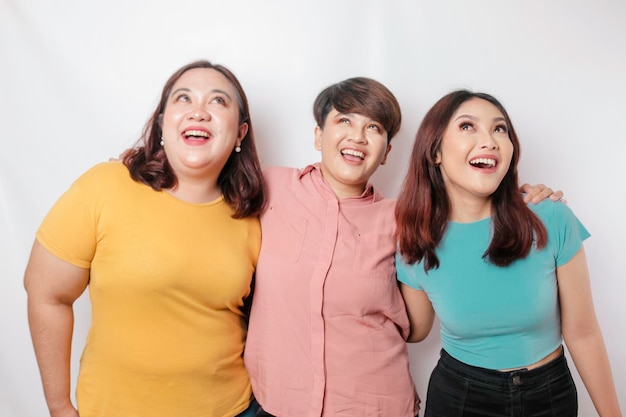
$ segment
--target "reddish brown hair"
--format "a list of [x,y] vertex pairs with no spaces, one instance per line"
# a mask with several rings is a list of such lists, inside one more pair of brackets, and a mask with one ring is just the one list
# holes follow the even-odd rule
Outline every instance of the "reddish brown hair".
[[398,131],[401,124],[401,112],[399,104],[390,90],[381,83],[372,79],[364,77],[354,77],[329,86],[319,93],[314,102],[313,109],[316,122],[319,127],[323,129],[327,116],[333,108],[342,113],[356,113],[364,115],[382,124],[387,133],[388,143]]
[[239,124],[248,123],[247,133],[241,143],[241,152],[231,154],[218,178],[218,182],[225,200],[234,210],[233,218],[240,218],[258,215],[262,210],[266,201],[265,184],[257,152],[247,98],[243,89],[235,75],[226,67],[201,60],[185,65],[172,74],[165,84],[158,104],[152,115],[144,127],[142,134],[134,149],[127,153],[122,162],[128,167],[131,177],[136,181],[144,183],[157,191],[173,187],[177,184],[177,179],[167,160],[164,150],[160,144],[162,133],[161,123],[163,114],[173,86],[184,73],[192,69],[201,68],[213,69],[226,77],[235,90],[239,111]]
[[483,257],[498,266],[506,266],[517,260],[527,256],[536,240],[537,249],[545,247],[547,240],[546,229],[540,220],[524,202],[518,186],[518,165],[520,154],[520,143],[508,114],[500,102],[491,95],[463,90],[457,90],[443,97],[429,110],[418,129],[411,156],[409,168],[396,204],[396,236],[398,240],[400,252],[407,262],[411,264],[422,261],[425,271],[439,267],[439,260],[436,254],[436,250],[445,233],[449,218],[450,206],[441,171],[435,162],[437,154],[440,149],[443,135],[454,113],[465,102],[474,98],[485,100],[494,105],[504,116],[514,150],[509,169],[496,191],[491,195],[492,211],[493,235],[491,242]]

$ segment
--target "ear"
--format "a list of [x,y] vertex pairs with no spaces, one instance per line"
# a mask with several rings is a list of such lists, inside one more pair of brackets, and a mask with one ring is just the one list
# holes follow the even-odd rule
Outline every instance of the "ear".
[[441,152],[439,149],[436,153],[435,157],[435,161],[434,161],[436,166],[439,166],[441,163],[442,158],[441,156]]
[[392,148],[392,145],[388,143],[385,153],[381,162],[381,165],[384,165],[386,162],[388,155],[390,152]]
[[314,134],[315,138],[314,145],[316,150],[321,151],[322,147],[322,141],[323,129],[318,126],[316,126],[314,130]]
[[239,133],[238,140],[239,144],[244,139],[247,134],[248,130],[248,124],[245,122],[241,124],[239,128]]

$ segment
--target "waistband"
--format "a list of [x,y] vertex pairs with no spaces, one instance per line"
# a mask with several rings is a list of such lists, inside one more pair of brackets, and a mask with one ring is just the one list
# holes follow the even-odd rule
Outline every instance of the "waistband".
[[558,357],[542,366],[529,370],[525,368],[505,372],[472,366],[455,359],[442,349],[438,365],[447,371],[460,377],[482,382],[482,383],[503,388],[518,387],[528,387],[540,385],[559,376],[570,373],[566,358],[563,351]]

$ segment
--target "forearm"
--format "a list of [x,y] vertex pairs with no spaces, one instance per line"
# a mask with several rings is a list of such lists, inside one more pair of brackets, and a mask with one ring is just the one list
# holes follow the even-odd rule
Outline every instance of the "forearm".
[[76,414],[70,398],[70,362],[71,344],[74,320],[72,306],[61,303],[53,303],[33,300],[29,296],[28,307],[28,315],[32,340],[42,380],[45,398],[52,417]]
[[409,336],[406,341],[409,343],[415,343],[423,341],[429,334],[432,328],[433,320],[429,318],[425,319],[427,320],[412,321]]
[[591,332],[583,336],[566,338],[566,344],[578,371],[600,417],[622,417],[619,405],[611,370],[607,352],[600,329],[598,327]]

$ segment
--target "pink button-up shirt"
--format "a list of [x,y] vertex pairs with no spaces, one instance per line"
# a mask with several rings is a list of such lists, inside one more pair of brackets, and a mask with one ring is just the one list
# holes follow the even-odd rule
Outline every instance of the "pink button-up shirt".
[[262,247],[256,271],[256,284],[244,357],[256,398],[267,412],[280,417],[348,416],[413,417],[417,415],[418,399],[409,369],[408,351],[405,342],[409,329],[408,319],[396,279],[394,263],[394,200],[385,199],[370,186],[360,197],[338,200],[322,177],[318,163],[301,170],[289,168],[269,168],[265,173],[269,189],[269,205],[262,217]]

